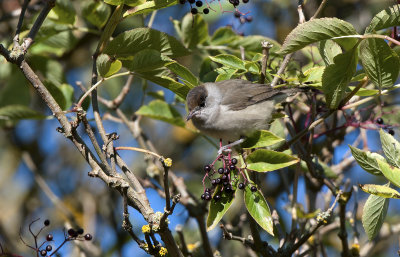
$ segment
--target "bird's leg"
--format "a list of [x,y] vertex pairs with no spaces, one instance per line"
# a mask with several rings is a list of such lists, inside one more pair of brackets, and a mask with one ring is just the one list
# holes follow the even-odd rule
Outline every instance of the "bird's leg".
[[222,141],[220,141],[220,149],[218,151],[218,156],[222,155],[223,152],[230,152],[233,150],[229,149],[234,146],[239,145],[245,141],[245,139],[243,138],[238,139],[240,140],[235,141],[232,143],[230,143],[224,146],[222,146]]

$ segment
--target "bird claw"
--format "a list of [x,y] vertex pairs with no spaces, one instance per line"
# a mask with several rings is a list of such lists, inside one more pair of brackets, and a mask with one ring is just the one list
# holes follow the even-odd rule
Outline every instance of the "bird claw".
[[223,153],[228,153],[232,152],[232,148],[231,150],[230,147],[227,145],[220,147],[220,150],[219,148],[217,155],[218,153],[218,157],[219,156],[223,155]]

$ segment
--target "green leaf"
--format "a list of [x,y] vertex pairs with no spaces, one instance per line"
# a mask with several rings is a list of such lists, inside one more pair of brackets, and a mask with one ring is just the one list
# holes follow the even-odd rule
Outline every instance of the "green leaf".
[[166,67],[176,74],[177,76],[181,77],[185,84],[191,88],[193,88],[199,84],[199,82],[196,76],[193,75],[187,68],[175,61],[174,61],[167,64],[166,63]]
[[395,83],[397,79],[399,73],[400,65],[399,59],[397,55],[388,45],[383,39],[374,39],[372,38],[363,40],[360,45],[360,59],[367,75],[372,82],[379,88],[385,88],[392,87]]
[[35,41],[30,50],[31,54],[39,55],[43,55],[47,54],[51,55],[62,56],[66,52],[75,47],[77,40],[71,30],[71,26],[55,24],[54,22],[48,21],[41,28],[36,36]]
[[290,166],[300,161],[299,159],[283,153],[270,150],[263,149],[259,149],[251,153],[246,159],[248,169],[259,172],[266,172],[275,170]]
[[393,136],[388,133],[385,132],[381,129],[379,132],[383,151],[388,160],[388,162],[392,165],[397,167],[400,168],[400,144]]
[[55,6],[52,8],[48,15],[48,18],[57,23],[64,24],[68,24],[72,25],[75,23],[75,19],[76,13],[71,1],[60,0],[56,0]]
[[216,30],[212,36],[210,42],[211,45],[222,45],[231,43],[232,41],[237,39],[239,36],[233,31],[231,27],[221,27]]
[[44,80],[44,84],[52,96],[56,101],[61,108],[63,110],[64,110],[68,109],[67,102],[68,102],[63,92],[60,88],[50,81],[46,80],[45,82]]
[[237,39],[232,41],[228,45],[234,49],[239,49],[240,46],[244,48],[245,52],[252,52],[261,53],[262,51],[262,47],[261,43],[262,41],[266,41],[273,45],[273,46],[270,50],[270,55],[273,56],[277,56],[276,52],[280,49],[281,45],[276,41],[267,37],[262,36],[258,35],[253,35],[251,36],[241,37],[237,37]]
[[[30,106],[30,84],[23,75],[21,71],[18,69],[16,65],[10,67],[9,73],[6,77],[1,78],[0,95],[0,107],[11,105],[19,105]],[[4,59],[3,62],[0,66],[3,68],[7,64]]]
[[201,44],[207,40],[208,40],[209,36],[208,31],[208,26],[206,22],[204,20],[201,15],[194,15],[194,16],[190,13],[189,13],[183,18],[181,28],[182,26],[181,32],[182,30],[183,41],[186,47],[190,49],[194,49],[197,45]]
[[382,29],[383,29],[400,25],[400,5],[394,5],[394,6],[387,8],[376,15],[374,17],[371,21],[370,25],[367,27],[365,33],[369,33],[370,34]]
[[384,161],[385,159],[384,157],[376,153],[372,153],[368,151],[364,151],[349,145],[352,154],[355,159],[360,166],[362,168],[366,171],[374,175],[382,175],[382,173],[380,169],[376,160],[380,160]]
[[311,83],[309,82],[314,82],[320,83],[322,80],[322,76],[324,72],[325,68],[324,66],[315,66],[317,67],[313,67],[305,71],[304,74],[305,78],[300,81],[304,83],[306,82]]
[[385,198],[389,198],[400,199],[400,193],[397,191],[393,189],[388,186],[379,185],[371,184],[363,184],[365,185],[359,184],[359,187],[365,192],[370,194],[379,196]]
[[389,203],[389,199],[374,195],[370,195],[367,200],[364,206],[363,211],[362,218],[362,222],[364,229],[368,236],[369,240],[374,239],[379,232],[381,228],[387,213]]
[[3,121],[12,121],[14,122],[19,121],[25,119],[44,119],[47,117],[46,116],[26,106],[20,105],[6,105],[8,106],[1,107],[0,110],[0,123]]
[[267,232],[274,237],[273,228],[273,222],[271,213],[267,202],[259,189],[255,192],[250,191],[250,186],[245,186],[244,199],[246,207],[249,213],[258,224]]
[[119,5],[125,2],[123,1],[125,0],[104,0],[104,2],[111,5],[116,5],[114,6]]
[[111,10],[110,6],[101,1],[97,1],[93,0],[94,1],[83,1],[82,4],[82,14],[85,19],[92,24],[98,28],[102,28],[105,25],[109,18],[111,14]]
[[174,58],[190,54],[189,52],[178,40],[171,36],[163,32],[148,28],[136,28],[138,29],[129,30],[122,33],[115,37],[105,48],[104,53],[119,59],[132,59],[134,55],[140,51],[147,49],[152,49],[158,51],[162,54],[171,58]]
[[326,66],[333,64],[334,57],[342,53],[342,49],[340,47],[335,41],[331,40],[323,40],[325,41],[321,41],[318,45],[318,48],[321,56]]
[[184,127],[185,123],[183,119],[180,114],[175,108],[164,101],[160,100],[152,100],[148,105],[144,105],[140,107],[140,109],[135,114],[140,115],[148,117],[166,122],[177,126]]
[[134,56],[133,60],[129,62],[129,61],[124,62],[124,67],[125,67],[131,71],[140,72],[152,71],[156,69],[160,68],[164,66],[168,63],[172,62],[174,61],[162,55],[159,51],[151,49],[146,49],[139,52]]
[[134,6],[136,7],[127,10],[123,15],[124,19],[126,17],[140,14],[144,14],[149,13],[156,10],[172,6],[177,4],[179,2],[176,0],[148,0],[139,5],[135,6],[136,4],[136,2],[140,2],[140,0],[126,0],[127,4],[127,5]]
[[[314,19],[299,25],[287,36],[280,52],[282,54],[288,54],[298,50],[310,44],[321,41],[334,38],[335,37],[351,35],[356,35],[357,33],[353,26],[349,23],[339,19],[335,18],[322,18],[320,19]],[[357,39],[351,38],[347,38],[348,45],[354,45],[357,41]]]
[[105,54],[102,54],[97,58],[96,63],[97,69],[100,75],[104,78],[108,77],[116,73],[121,69],[122,65],[121,61],[114,59],[109,56]]
[[[314,165],[314,169],[321,174],[322,174],[326,177],[332,179],[337,179],[338,177],[338,175],[326,164],[322,161],[318,159],[314,160],[313,158],[312,163]],[[309,172],[309,170],[306,162],[302,160],[300,163],[300,165],[301,169],[305,172]]]
[[259,130],[261,131],[257,131],[246,138],[246,139],[241,145],[241,147],[246,149],[255,148],[265,147],[273,145],[277,143],[283,142],[285,140],[282,138],[277,136],[271,132],[266,130]]
[[165,68],[161,68],[155,69],[151,71],[139,72],[135,73],[136,75],[140,77],[151,81],[157,84],[170,90],[176,94],[183,99],[186,99],[186,96],[188,92],[189,92],[191,88],[184,84],[178,82],[174,79],[170,77],[169,76],[171,72]]
[[30,56],[29,59],[29,63],[30,63],[33,70],[38,74],[39,74],[54,84],[58,86],[65,82],[64,68],[63,67],[60,63],[60,62],[53,60],[47,57],[34,55],[36,56]]
[[245,70],[245,65],[243,61],[237,57],[233,55],[225,54],[222,54],[218,55],[213,57],[213,56],[208,57],[213,61],[216,62],[233,69],[240,69]]
[[74,101],[74,88],[69,84],[64,83],[58,86],[59,90],[60,89],[64,96],[65,102],[65,110],[70,109]]
[[[231,206],[235,197],[236,190],[235,193],[228,193],[223,190],[220,194],[221,195],[221,199],[217,201],[216,201],[212,198],[209,209],[209,211],[206,224],[207,224],[207,231],[214,229],[219,222]],[[222,186],[218,185],[215,190],[215,192],[221,192],[220,191]]]
[[355,47],[350,51],[337,55],[334,59],[334,63],[326,67],[322,77],[322,89],[325,95],[328,106],[333,109],[337,108],[344,97],[347,88],[350,81],[356,70],[358,60],[357,53],[357,48]]
[[218,74],[216,71],[217,67],[218,69],[218,64],[215,64],[217,63],[211,61],[211,59],[207,57],[207,58],[204,59],[200,67],[199,77],[202,82],[212,82],[216,81],[216,76],[217,78]]
[[384,161],[378,160],[377,161],[377,162],[384,176],[392,183],[398,187],[400,187],[400,169],[395,167],[390,166],[389,164]]
[[225,67],[220,67],[222,68],[217,68],[216,71],[218,74],[218,75],[215,80],[215,82],[227,80],[232,78],[233,75],[238,71],[237,69],[233,69]]

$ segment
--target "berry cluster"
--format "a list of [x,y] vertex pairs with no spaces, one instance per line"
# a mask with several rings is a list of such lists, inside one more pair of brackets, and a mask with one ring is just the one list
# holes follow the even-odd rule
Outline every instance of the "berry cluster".
[[[236,166],[238,162],[236,158],[230,158],[230,155],[227,156],[221,155],[211,164],[203,166],[206,173],[203,179],[204,192],[201,196],[201,199],[207,201],[213,199],[218,202],[222,197],[221,193],[223,192],[229,194],[235,191],[236,187],[242,190],[244,189],[247,183],[247,179],[242,173],[241,169]],[[219,160],[223,162],[223,167],[221,167],[216,170],[214,168],[214,163]],[[241,182],[237,185],[239,174],[242,174],[245,182]],[[208,178],[211,183],[211,187],[205,187],[205,179]],[[250,189],[253,192],[257,191],[257,186],[252,185]],[[213,178],[215,174],[218,177]]]
[[[191,13],[194,15],[198,14],[199,12],[200,11],[196,8],[199,8],[203,6],[203,4],[202,0],[180,0],[180,2],[182,5],[186,3],[187,1],[190,5],[191,9]],[[202,11],[203,14],[208,14],[210,10],[210,9],[206,7]],[[194,3],[196,7],[193,7],[193,5]],[[207,7],[208,5],[206,1]]]
[[[43,227],[36,233],[33,233],[31,226],[40,219],[37,219],[30,223],[29,227],[29,231],[34,239],[35,243],[35,247],[28,244],[23,240],[22,235],[20,235],[21,240],[26,246],[30,248],[36,252],[38,256],[52,256],[57,253],[66,242],[74,240],[81,240],[81,241],[85,240],[89,241],[93,239],[91,234],[87,234],[83,236],[84,230],[80,228],[81,229],[69,229],[67,233],[69,234],[67,236],[64,232],[64,240],[53,252],[53,247],[48,243],[53,241],[53,235],[50,233],[46,235],[45,241],[39,244],[37,239],[42,230],[50,225],[50,220],[46,219],[43,223]],[[8,253],[0,252],[0,255],[6,254]],[[15,255],[10,254],[13,256]]]
[[[190,4],[191,12],[194,16],[195,15],[201,12],[199,12],[198,8],[200,8],[205,4],[208,7],[205,7],[202,11],[203,14],[208,14],[210,11],[210,9],[214,11],[215,10],[211,8],[209,3],[205,0],[179,0],[180,4],[184,5],[185,4],[188,2]],[[240,0],[229,0],[229,3],[232,4],[235,9],[237,9],[237,6],[239,6],[240,2]],[[243,2],[244,4],[249,2],[249,0],[242,0],[242,4]],[[220,0],[218,0],[221,9],[222,11],[222,6],[220,2]],[[214,0],[209,1],[212,2],[216,0]],[[252,19],[251,17],[250,21],[248,21],[249,23]],[[246,22],[246,19],[244,19],[244,22]],[[238,12],[237,10],[235,11]]]
[[253,21],[253,17],[251,16],[247,16],[244,14],[243,14],[236,10],[234,13],[234,17],[238,19],[239,19],[240,23],[243,24],[247,22],[248,23],[252,22]]
[[[384,129],[388,131],[389,134],[393,136],[395,135],[395,131],[391,128],[387,126],[384,126]],[[383,126],[384,124],[384,122],[382,118],[381,117],[376,119],[376,123]]]

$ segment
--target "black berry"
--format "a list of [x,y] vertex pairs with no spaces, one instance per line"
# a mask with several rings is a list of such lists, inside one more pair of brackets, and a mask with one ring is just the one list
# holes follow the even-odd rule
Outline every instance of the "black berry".
[[225,175],[227,175],[231,172],[230,171],[229,169],[225,169],[224,172]]
[[221,183],[221,179],[219,178],[217,178],[216,181],[217,184],[220,184]]
[[233,164],[229,166],[229,169],[232,171],[236,169],[235,164],[234,166]]
[[192,14],[194,15],[198,13],[198,10],[196,8],[192,8],[191,11]]
[[256,192],[257,191],[257,187],[255,186],[251,186],[250,190],[253,192]]
[[196,5],[197,7],[201,7],[203,4],[203,2],[201,1],[196,1]]
[[248,3],[250,1],[248,0],[242,0],[243,3]]
[[229,185],[229,182],[228,181],[224,181],[223,184],[223,186],[225,186]]
[[208,8],[204,8],[203,11],[204,14],[208,14],[209,13],[209,9]]
[[211,171],[211,166],[209,165],[205,165],[204,167],[204,171],[207,173]]
[[48,241],[52,241],[53,239],[53,235],[52,234],[48,234],[46,237],[47,242]]
[[214,198],[215,201],[219,201],[221,199],[221,195],[217,194],[219,195],[215,195]]
[[189,0],[187,1],[191,4],[194,4],[195,2],[195,0]]
[[211,182],[212,185],[215,186],[216,186],[217,182],[216,183],[216,179],[213,179]]
[[211,189],[210,188],[206,188],[205,191],[207,193],[211,192]]
[[245,184],[243,183],[239,183],[238,186],[239,189],[244,189],[245,188]]
[[180,0],[180,4],[185,4],[186,2],[186,0]]
[[46,256],[47,255],[47,251],[45,250],[41,250],[40,253],[41,256]]
[[240,18],[241,15],[240,14],[237,10],[236,12],[235,10],[234,15],[236,18]]
[[232,164],[235,165],[237,164],[237,159],[235,158],[234,157],[231,161]]
[[202,200],[205,200],[205,194],[202,194],[201,197]]
[[226,175],[222,175],[221,178],[223,180],[227,180],[228,178],[228,176]]
[[233,191],[231,186],[229,185],[227,186],[226,186],[224,190],[225,190],[225,192],[229,193]]
[[70,230],[69,228],[67,232],[69,236],[73,237],[77,237],[78,234],[77,233],[74,229],[71,228]]
[[87,234],[84,236],[85,240],[89,241],[92,240],[92,235],[91,234]]
[[205,195],[205,200],[209,201],[211,198],[212,197],[208,194]]
[[390,135],[394,136],[395,134],[394,130],[393,129],[389,129],[388,132]]
[[219,174],[223,174],[224,173],[224,169],[223,168],[219,168],[218,171]]
[[49,226],[50,224],[50,222],[47,218],[44,222],[45,227],[46,226]]
[[377,123],[382,125],[384,122],[382,118],[378,118],[376,121]]
[[253,17],[251,16],[247,16],[246,19],[247,22],[252,22],[253,21]]
[[80,235],[82,235],[84,232],[85,231],[81,228],[79,228],[76,232]]
[[52,250],[52,246],[51,245],[47,245],[46,247],[46,251],[49,252],[53,251]]

